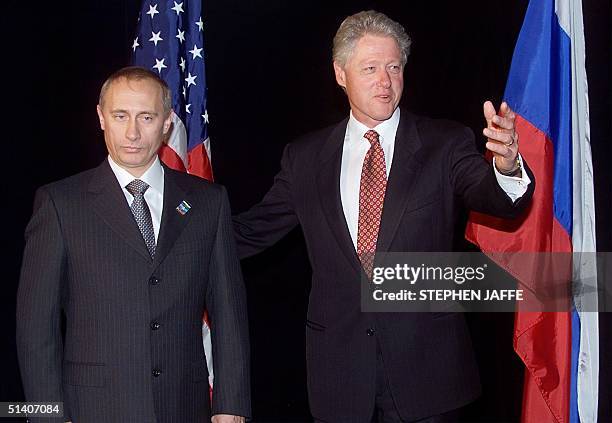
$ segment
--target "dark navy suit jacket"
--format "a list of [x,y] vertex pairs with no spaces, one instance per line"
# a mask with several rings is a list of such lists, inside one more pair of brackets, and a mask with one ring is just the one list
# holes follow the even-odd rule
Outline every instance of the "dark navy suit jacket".
[[[26,242],[17,302],[17,344],[24,391],[28,401],[64,401],[67,418],[75,422],[209,422],[211,412],[250,416],[249,348],[245,294],[233,236],[227,197],[223,187],[165,168],[164,202],[156,254],[152,261],[119,184],[106,160],[99,167],[41,188],[37,192],[33,215],[26,231]],[[211,318],[215,381],[212,411],[210,406],[208,376],[202,341],[201,322],[205,308]],[[192,206],[184,216],[175,209],[184,199]],[[67,329],[62,339],[60,319],[63,311]]]
[[[313,273],[306,327],[306,350],[310,407],[315,419],[332,422],[369,422],[374,408],[376,378],[377,342],[380,346],[391,394],[402,418],[410,421],[445,412],[466,404],[480,395],[480,384],[468,330],[462,314],[406,313],[361,313],[360,286],[361,267],[344,218],[339,187],[342,150],[347,123],[346,119],[339,124],[305,136],[285,148],[280,171],[272,187],[259,204],[233,219],[240,257],[250,256],[273,244],[299,223],[303,229]],[[377,252],[444,252],[452,250],[456,211],[461,207],[512,219],[529,203],[535,184],[531,183],[527,193],[514,204],[499,186],[491,166],[476,150],[472,131],[454,122],[419,117],[402,110],[395,142],[395,149],[386,192],[377,246]]]

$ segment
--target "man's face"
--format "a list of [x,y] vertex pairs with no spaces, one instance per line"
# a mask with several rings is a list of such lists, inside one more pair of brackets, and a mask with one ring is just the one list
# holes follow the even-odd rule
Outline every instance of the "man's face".
[[162,89],[153,81],[148,79],[134,80],[120,78],[112,83],[105,93],[102,106],[98,105],[97,110],[106,145],[110,156],[116,163],[136,177],[140,177],[154,161],[165,135],[170,127],[172,113],[164,114],[162,99]]
[[334,67],[337,83],[345,88],[353,115],[358,121],[371,128],[390,118],[398,105],[403,91],[403,66],[401,62],[401,53],[395,40],[390,37],[367,34],[358,41],[344,68],[334,61]]

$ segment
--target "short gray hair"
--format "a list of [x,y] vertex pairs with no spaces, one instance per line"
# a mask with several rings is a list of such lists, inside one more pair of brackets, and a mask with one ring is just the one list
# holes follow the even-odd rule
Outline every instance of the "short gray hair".
[[358,12],[346,18],[341,24],[333,40],[333,60],[337,62],[343,68],[353,51],[356,43],[363,37],[368,34],[379,36],[391,37],[395,40],[399,48],[401,55],[401,61],[402,67],[406,63],[410,50],[411,40],[402,25],[394,21],[384,14],[373,10]]
[[172,95],[168,84],[155,73],[145,68],[136,66],[131,66],[120,69],[107,78],[101,88],[99,98],[99,105],[103,106],[104,97],[108,89],[112,83],[120,79],[126,79],[127,81],[148,79],[158,84],[162,92],[162,104],[164,113],[169,114],[172,108]]

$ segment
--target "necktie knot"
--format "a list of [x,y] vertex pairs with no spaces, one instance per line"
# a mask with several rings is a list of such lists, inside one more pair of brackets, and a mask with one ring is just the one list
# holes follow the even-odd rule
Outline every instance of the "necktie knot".
[[142,195],[146,192],[149,187],[149,185],[145,182],[139,179],[134,179],[127,185],[126,186],[127,191],[133,196],[135,197],[138,195]]
[[375,145],[375,144],[379,143],[379,134],[374,130],[369,130],[364,134],[364,138],[369,141],[371,145]]

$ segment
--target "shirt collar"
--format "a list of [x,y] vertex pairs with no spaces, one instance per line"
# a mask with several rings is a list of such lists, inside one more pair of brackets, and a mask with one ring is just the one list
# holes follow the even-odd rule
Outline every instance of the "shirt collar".
[[360,122],[356,119],[351,110],[347,128],[349,135],[349,139],[355,139],[360,140],[368,130],[373,129],[378,133],[381,146],[392,144],[394,143],[400,118],[400,108],[398,107],[389,119],[383,121],[374,128],[370,128]]
[[109,154],[108,158],[108,162],[120,185],[124,189],[133,179],[139,179],[148,184],[150,188],[160,193],[163,193],[164,175],[164,170],[157,156],[154,161],[141,177],[136,178],[126,170],[117,164]]

